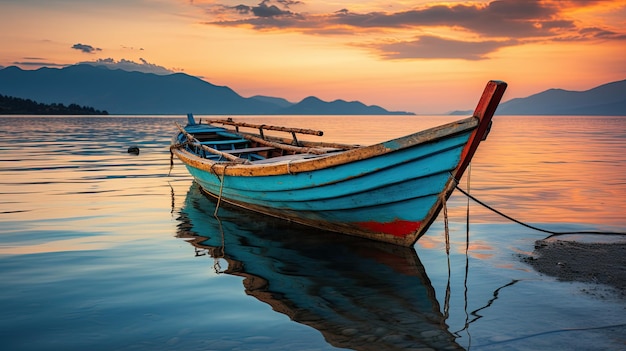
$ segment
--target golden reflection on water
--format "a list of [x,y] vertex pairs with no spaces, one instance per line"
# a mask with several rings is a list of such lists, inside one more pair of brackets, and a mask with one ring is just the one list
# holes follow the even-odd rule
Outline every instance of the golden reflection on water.
[[119,245],[120,241],[118,237],[112,236],[99,236],[95,239],[91,237],[84,237],[72,239],[67,239],[41,243],[37,243],[26,245],[14,245],[16,246],[4,245],[0,246],[0,255],[20,255],[46,253],[72,251],[84,251],[101,250],[113,247]]
[[[148,232],[168,232],[168,228],[154,228],[155,217],[169,212],[172,206],[170,182],[181,176],[183,169],[176,170],[169,179],[169,153],[167,147],[173,126],[171,119],[161,125],[158,118],[141,119],[137,118],[25,117],[3,119],[5,129],[0,135],[0,158],[2,162],[0,173],[0,226],[4,225],[4,234],[0,242],[0,254],[17,254],[108,249],[113,244],[136,240]],[[141,145],[142,153],[138,156],[129,154],[126,148],[137,143]],[[149,121],[150,133],[136,128],[144,125],[139,122]]]
[[[6,322],[4,327],[16,335],[37,328],[39,341],[78,347],[66,341],[85,340],[86,347],[93,346],[94,337],[128,347],[130,341],[162,347],[170,337],[185,345],[221,349],[205,342],[225,337],[222,349],[232,349],[227,342],[248,339],[248,344],[231,344],[276,349],[295,349],[281,343],[284,330],[297,330],[282,317],[278,322],[268,307],[256,308],[241,287],[241,280],[228,280],[207,267],[206,261],[194,262],[187,244],[172,237],[181,230],[192,230],[182,224],[182,211],[192,180],[179,161],[170,173],[169,141],[174,129],[173,120],[184,123],[185,116],[154,118],[0,118],[0,251],[2,257]],[[520,263],[516,254],[530,255],[533,241],[543,235],[516,230],[517,226],[470,201],[470,240],[466,251],[466,198],[457,190],[447,203],[452,251],[446,256],[441,216],[415,246],[425,269],[428,285],[432,286],[446,317],[440,329],[453,332],[463,346],[521,349],[536,349],[549,344],[591,348],[619,342],[619,330],[623,330],[623,309],[607,300],[591,301],[574,292],[570,285],[561,285],[534,273],[519,274],[529,267]],[[516,218],[555,230],[626,230],[625,206],[626,184],[626,117],[496,117],[492,132],[475,157],[469,176],[459,185],[487,203]],[[235,119],[325,130],[324,140],[365,144],[382,141],[458,118],[418,116],[235,117]],[[271,263],[293,278],[289,261],[277,256],[269,257]],[[344,259],[336,254],[328,267],[331,278]],[[362,294],[366,285],[343,279],[341,283]],[[241,244],[262,253],[267,241]],[[126,147],[137,144],[142,149],[139,156],[128,155]],[[208,306],[220,316],[231,316],[225,320],[213,316],[197,306]],[[307,243],[291,236],[292,243],[307,251]],[[404,314],[403,304],[396,304],[389,312]],[[173,324],[194,333],[178,334]],[[302,338],[306,344],[316,331],[311,331]],[[325,265],[307,264],[315,272]],[[265,332],[257,321],[269,321]],[[26,332],[25,342],[37,341]],[[308,263],[309,256],[293,253]],[[374,301],[366,307],[379,308]],[[417,299],[410,304],[429,301]]]
[[[482,240],[476,239],[472,239],[467,247],[469,256],[478,259],[485,260],[493,257],[496,249],[494,246]],[[445,239],[443,233],[433,230],[432,230],[418,240],[417,244],[421,248],[427,250],[433,250],[441,252],[445,250]],[[456,254],[465,255],[466,242],[462,242],[458,241],[452,241],[450,246],[455,249]]]
[[433,249],[445,247],[442,245],[443,241],[441,240],[435,240],[435,236],[431,236],[425,235],[419,239],[419,245],[425,249]]
[[[170,196],[172,181],[185,180],[184,188],[191,179],[183,166],[177,162],[170,177],[168,146],[176,118],[47,118],[15,118],[9,121],[0,137],[2,168],[0,172],[0,223],[20,222],[30,230],[53,231],[75,231],[98,235],[99,228],[150,227],[153,216],[161,216],[164,208],[172,207]],[[488,204],[524,222],[568,226],[579,224],[599,229],[609,226],[626,228],[626,156],[626,117],[530,117],[496,116],[490,135],[477,152],[470,170],[459,185]],[[350,143],[369,144],[383,141],[460,118],[455,116],[272,116],[268,117],[235,117],[251,123],[264,123],[324,130],[323,140]],[[44,243],[32,248],[33,252],[58,249],[77,250],[109,244],[107,240],[93,242],[62,238],[53,244]],[[452,222],[465,222],[467,200],[456,192],[449,202],[448,211]],[[471,223],[504,223],[503,218],[471,202]],[[439,247],[442,243],[429,232],[418,241],[423,248]],[[486,246],[472,247],[472,254],[488,257],[492,248],[481,242]],[[140,156],[129,155],[126,151],[128,146],[136,144],[141,146]],[[4,247],[0,253],[16,252],[29,249]],[[138,127],[149,120],[149,131]]]
[[624,216],[626,212],[626,177],[623,171],[626,164],[626,158],[622,155],[626,149],[626,117],[498,117],[494,125],[494,131],[486,143],[482,145],[474,161],[471,176],[471,185],[475,195],[503,210],[515,212],[526,221],[543,222],[588,223],[623,226],[626,222]]
[[[475,240],[469,243],[468,250],[471,256],[480,259],[488,259],[494,256],[493,251],[496,249],[491,245],[490,245],[485,242],[479,240]],[[459,253],[464,253],[462,247],[459,247]]]

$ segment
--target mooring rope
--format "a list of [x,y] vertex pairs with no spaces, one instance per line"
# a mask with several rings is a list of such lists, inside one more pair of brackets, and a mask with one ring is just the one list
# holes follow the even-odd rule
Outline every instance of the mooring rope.
[[168,177],[170,176],[174,166],[174,156],[171,146],[170,148],[170,167],[168,173]]
[[450,301],[451,293],[451,272],[450,249],[450,243],[449,228],[447,207],[445,194],[441,194],[441,199],[444,218],[444,229],[445,245],[447,261],[447,266],[448,272],[446,290],[444,302],[444,317],[443,321],[447,320],[449,316]]
[[217,209],[214,216],[218,223],[219,230],[221,237],[221,246],[214,250],[212,255],[214,262],[213,268],[214,268],[216,274],[224,273],[222,270],[220,263],[220,259],[225,258],[225,237],[222,223],[220,218],[216,215]]
[[170,146],[169,150],[170,152],[170,166],[168,174],[168,178],[170,176],[174,166],[174,155],[173,150],[174,148],[178,148],[180,144],[178,144]]
[[579,234],[610,235],[626,235],[626,232],[615,232],[593,231],[581,231],[561,232],[553,231],[537,227],[523,222],[505,214],[502,212],[486,204],[459,187],[457,182],[455,186],[459,191],[470,199],[484,207],[501,216],[507,219],[530,229],[541,232],[546,233],[551,235],[548,238],[552,236],[564,235]]
[[443,211],[444,219],[444,232],[446,248],[446,254],[449,255],[450,247],[449,232],[449,228],[448,215],[446,202],[445,195],[442,194],[441,199]]
[[[464,327],[461,331],[465,330],[468,338],[468,342],[467,344],[469,349],[472,343],[472,336],[469,330],[469,315],[468,311],[469,303],[468,295],[469,291],[468,287],[469,269],[469,254],[470,232],[470,199],[471,198],[467,197],[466,212],[466,231],[465,254],[465,261],[464,284],[464,312],[465,314]],[[468,193],[471,189],[471,182],[472,164],[470,163],[467,168],[467,177],[466,175]],[[458,335],[459,331],[454,335]]]
[[214,212],[214,216],[217,217],[218,212],[221,202],[226,173],[226,169],[230,165],[226,164],[224,166],[223,172],[221,180],[219,176],[216,172],[214,172],[213,168],[211,169],[214,173],[220,182],[220,188],[219,195],[217,201],[216,207]]
[[182,143],[177,143],[172,145],[169,147],[170,155],[170,166],[168,174],[168,178],[170,176],[174,166],[174,156],[173,149],[177,149],[180,148],[185,147],[190,144],[193,144],[189,141],[186,141]]

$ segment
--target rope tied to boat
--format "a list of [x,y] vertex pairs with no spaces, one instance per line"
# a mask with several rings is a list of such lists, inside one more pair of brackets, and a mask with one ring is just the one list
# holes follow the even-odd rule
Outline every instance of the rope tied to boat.
[[218,197],[215,210],[214,211],[214,217],[218,218],[217,217],[218,213],[221,202],[223,191],[225,181],[226,171],[229,164],[225,164],[223,170],[221,180],[219,176],[216,172],[214,172],[213,166],[215,166],[215,164],[213,164],[211,168],[212,173],[213,172],[220,182],[220,188]]
[[451,275],[450,250],[450,243],[449,228],[447,206],[446,201],[447,203],[446,197],[444,192],[440,196],[444,219],[444,232],[446,255],[447,259],[448,277],[445,296],[444,301],[444,310],[443,312],[444,316],[444,320],[447,320],[449,313],[451,291],[450,287]]
[[[626,235],[626,232],[619,232],[597,231],[577,231],[561,232],[549,230],[528,224],[512,217],[479,200],[468,192],[462,189],[459,185],[459,181],[453,177],[455,184],[455,188],[470,199],[487,209],[499,215],[504,218],[521,225],[527,228],[537,231],[549,234],[548,238],[555,236],[564,235],[572,235],[576,234],[585,235]],[[468,208],[468,215],[469,213],[469,206]]]
[[215,213],[214,216],[218,223],[219,230],[221,237],[221,246],[214,249],[212,253],[212,256],[214,260],[214,264],[213,267],[216,274],[220,274],[224,272],[220,264],[220,259],[225,258],[225,239],[223,227],[221,220]]
[[450,248],[449,231],[449,225],[447,208],[445,194],[441,193],[441,200],[444,218],[444,232],[446,248],[446,254],[449,255]]
[[170,167],[168,173],[168,177],[170,176],[174,166],[174,156],[173,149],[178,148],[179,148],[183,145],[179,143],[175,144],[174,144],[169,147],[170,157]]
[[170,145],[169,149],[170,155],[170,168],[169,170],[168,175],[169,177],[174,166],[174,156],[173,149],[177,149],[184,148],[191,144],[193,144],[193,142],[189,140],[187,140],[183,142],[179,142],[175,144]]

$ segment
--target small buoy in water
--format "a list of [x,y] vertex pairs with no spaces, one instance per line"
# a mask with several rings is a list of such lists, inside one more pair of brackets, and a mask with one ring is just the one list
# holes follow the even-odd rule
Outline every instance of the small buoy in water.
[[127,152],[130,154],[138,155],[140,152],[140,151],[139,147],[135,146],[132,146],[128,148]]

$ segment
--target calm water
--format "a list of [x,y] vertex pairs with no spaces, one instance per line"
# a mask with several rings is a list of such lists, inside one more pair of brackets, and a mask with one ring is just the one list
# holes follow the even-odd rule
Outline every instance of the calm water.
[[[413,249],[401,249],[294,226],[230,208],[220,207],[220,220],[212,216],[215,204],[201,194],[178,160],[170,172],[169,140],[175,128],[172,121],[185,122],[184,116],[165,117],[2,117],[0,136],[0,349],[5,350],[320,350],[348,349],[369,350],[418,348],[491,350],[582,349],[626,349],[626,301],[604,287],[560,281],[537,273],[519,258],[532,253],[535,241],[546,235],[510,222],[471,202],[469,221],[469,249],[466,254],[466,198],[456,192],[448,203],[451,249],[446,255],[442,215]],[[461,186],[483,201],[520,220],[555,231],[590,230],[626,232],[626,117],[497,117],[488,140],[482,146]],[[325,130],[325,140],[369,144],[454,119],[450,117],[310,117],[241,118],[241,119]],[[589,241],[624,240],[597,236],[580,238]],[[126,153],[132,144],[142,148],[138,156]]]

